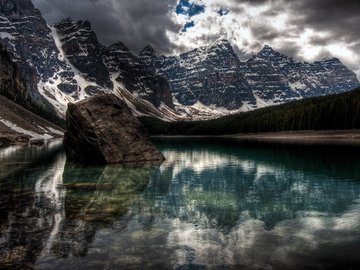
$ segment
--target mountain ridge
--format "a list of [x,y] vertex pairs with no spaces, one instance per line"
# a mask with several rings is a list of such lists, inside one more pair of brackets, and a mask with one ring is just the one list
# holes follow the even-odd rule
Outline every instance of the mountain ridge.
[[140,121],[144,124],[150,135],[181,135],[186,136],[190,135],[209,136],[241,134],[262,134],[271,132],[322,131],[330,130],[339,135],[341,130],[360,130],[360,88],[351,91],[327,96],[309,98],[288,103],[247,112],[243,112],[225,116],[216,119],[201,121],[188,121],[166,122],[159,119],[147,117],[141,117]]
[[[51,26],[47,25],[39,10],[35,9],[30,0],[0,0],[0,43],[6,47],[13,61],[16,62],[27,84],[27,89],[33,102],[53,107],[62,118],[69,102],[75,102],[94,95],[105,93],[113,93],[125,100],[136,115],[151,115],[169,120],[199,118],[211,118],[239,111],[246,111],[270,105],[283,103],[307,97],[336,93],[350,90],[360,86],[355,74],[347,68],[336,58],[326,59],[313,63],[299,62],[277,52],[269,46],[265,46],[259,53],[246,61],[240,61],[229,41],[221,38],[208,46],[200,47],[177,56],[159,56],[152,47],[146,47],[138,55],[134,54],[120,41],[107,47],[100,43],[89,21],[77,21],[67,18]],[[28,46],[22,46],[26,42]]]
[[[327,58],[311,63],[299,61],[278,52],[268,45],[264,46],[259,52],[245,61],[240,61],[228,40],[220,39],[208,46],[204,46],[176,56],[158,56],[154,63],[160,74],[169,79],[171,91],[176,95],[187,93],[194,96],[194,92],[198,93],[196,98],[177,98],[182,104],[191,105],[198,100],[207,105],[224,106],[232,110],[239,110],[244,103],[251,109],[262,107],[259,101],[268,105],[279,104],[308,97],[338,93],[354,89],[360,85],[355,73],[343,65],[337,57]],[[203,97],[210,91],[226,96],[229,86],[245,93],[241,99],[242,103],[233,104],[229,102],[225,104]],[[213,82],[208,83],[212,76],[217,79]],[[210,71],[210,74],[202,74],[203,70]],[[197,78],[191,75],[197,73]],[[223,80],[223,83],[219,85],[219,81]],[[192,64],[187,66],[187,62]],[[233,71],[233,76],[229,75]]]

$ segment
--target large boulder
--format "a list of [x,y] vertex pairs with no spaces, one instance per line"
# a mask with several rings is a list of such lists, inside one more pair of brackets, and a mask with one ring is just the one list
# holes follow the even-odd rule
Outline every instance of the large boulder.
[[164,157],[150,141],[144,128],[137,118],[133,116],[130,110],[124,102],[111,93],[105,95],[95,96],[74,104],[69,104],[66,116],[67,128],[63,141],[66,154],[70,161],[82,163],[119,163],[142,162],[147,162],[151,161],[160,162],[164,161]]

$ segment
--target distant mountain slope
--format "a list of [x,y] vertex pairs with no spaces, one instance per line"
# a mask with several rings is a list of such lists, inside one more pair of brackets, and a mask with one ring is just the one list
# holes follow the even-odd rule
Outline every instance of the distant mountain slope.
[[[209,47],[202,47],[186,53],[176,56],[164,57],[166,56],[157,57],[153,51],[146,64],[168,79],[170,83],[170,88],[176,100],[182,105],[193,105],[199,102],[208,105],[213,105],[217,107],[223,107],[230,110],[238,109],[245,103],[256,104],[256,100],[241,68],[242,64],[230,44],[227,40],[219,40]],[[143,50],[139,55],[143,55],[149,48]]]
[[316,97],[293,102],[281,105],[264,108],[249,112],[235,114],[208,121],[199,121],[193,122],[185,121],[168,123],[157,119],[144,117],[140,119],[151,135],[214,135],[244,133],[271,132],[309,130],[331,130],[360,129],[360,89],[349,92],[322,97]]
[[26,142],[30,139],[46,139],[57,138],[62,137],[64,130],[60,128],[46,120],[36,115],[13,102],[6,98],[0,95],[0,146],[8,144],[22,142]]
[[207,106],[223,107],[230,110],[240,110],[244,111],[271,105],[284,103],[309,97],[345,92],[357,88],[360,84],[355,73],[342,64],[338,58],[326,58],[313,63],[301,62],[295,60],[274,50],[267,45],[258,53],[245,62],[240,62],[229,41],[221,39],[210,45],[176,56],[157,56],[154,52],[147,62],[147,66],[152,66],[156,69],[158,74],[165,76],[169,81],[171,90],[178,103],[185,105],[192,105],[199,102]]

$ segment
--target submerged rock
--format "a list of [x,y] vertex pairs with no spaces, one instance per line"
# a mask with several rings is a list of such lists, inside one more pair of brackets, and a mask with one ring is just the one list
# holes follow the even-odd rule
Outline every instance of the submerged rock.
[[95,96],[75,104],[69,104],[66,117],[67,123],[67,131],[64,137],[64,146],[66,154],[69,160],[82,163],[118,163],[141,162],[147,162],[151,161],[160,162],[164,160],[163,156],[150,141],[144,128],[137,118],[133,116],[130,110],[124,102],[111,93],[105,95]]

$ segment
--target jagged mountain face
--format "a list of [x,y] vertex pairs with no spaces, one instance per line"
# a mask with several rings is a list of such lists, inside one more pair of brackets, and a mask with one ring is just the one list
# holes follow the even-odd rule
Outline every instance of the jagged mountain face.
[[266,101],[272,101],[275,103],[281,103],[303,98],[338,93],[353,89],[359,86],[359,82],[356,77],[355,73],[344,66],[339,59],[335,58],[324,59],[313,63],[301,62],[294,61],[294,59],[275,51],[270,46],[265,46],[258,54],[249,59],[246,63],[248,70],[244,73],[248,72],[246,76],[255,95]]
[[[30,0],[0,0],[0,41],[9,53],[12,59],[17,65],[26,84],[27,90],[34,102],[44,105],[50,103],[59,111],[65,110],[63,103],[74,100],[71,98],[66,98],[66,95],[73,95],[78,89],[74,76],[75,75],[64,59],[60,58],[60,53],[51,34],[51,30],[46,24],[39,11],[35,9]],[[61,92],[65,89],[67,89],[66,93]],[[64,102],[59,102],[59,100],[64,100]]]
[[279,67],[293,63],[292,59],[282,55],[280,53],[273,51],[271,47],[265,46],[258,54],[249,59],[246,63],[244,72],[254,94],[255,95],[265,101],[282,102],[290,101],[302,97],[295,91],[293,91],[287,81],[288,77],[279,70]]
[[119,42],[112,45],[105,49],[105,62],[111,72],[113,79],[119,83],[123,84],[128,90],[141,98],[150,102],[158,108],[163,103],[170,108],[173,108],[172,96],[170,90],[167,80],[163,77],[155,74],[155,69],[149,69],[144,65],[142,56],[138,57],[131,53],[129,49],[122,43]]
[[108,47],[100,44],[88,21],[74,21],[66,19],[49,28],[38,10],[34,8],[30,0],[0,0],[0,42],[6,49],[17,66],[26,84],[26,89],[32,101],[42,106],[55,108],[60,115],[64,116],[68,103],[77,101],[96,94],[112,92],[123,98],[134,111],[140,115],[149,113],[163,118],[165,112],[167,118],[190,117],[194,114],[201,115],[201,119],[227,113],[231,110],[249,110],[268,105],[286,102],[307,97],[343,92],[360,86],[355,74],[347,68],[336,58],[324,59],[314,63],[298,62],[291,58],[281,54],[266,46],[257,54],[245,62],[240,61],[229,42],[222,39],[209,46],[199,48],[177,56],[158,56],[152,47],[147,47],[136,57],[121,41]]
[[176,57],[149,57],[155,60],[153,65],[158,69],[158,73],[165,76],[169,80],[172,93],[178,102],[183,105],[193,105],[198,102],[208,106],[213,105],[217,107],[223,107],[230,110],[239,109],[244,103],[255,104],[255,99],[244,76],[239,68],[243,65],[239,60],[229,42],[225,40],[220,40],[208,47],[202,47]]
[[[92,31],[90,22],[86,21],[73,21],[70,19],[66,19],[54,25],[54,27],[61,42],[61,48],[64,54],[64,56],[77,70],[83,74],[87,80],[94,82],[101,87],[109,89],[113,89],[113,84],[110,79],[110,75],[108,70],[103,61],[103,46],[98,42],[97,37],[94,31]],[[91,95],[92,93],[89,89],[94,87],[88,86],[84,90],[86,93]]]
[[[160,76],[142,69],[138,57],[133,55],[128,51],[126,55],[119,53],[118,48],[112,47],[106,48],[98,42],[96,35],[92,30],[89,21],[74,21],[66,19],[51,27],[47,25],[40,12],[32,5],[31,0],[0,0],[0,42],[10,54],[11,58],[17,65],[23,77],[32,100],[40,104],[48,104],[53,106],[60,115],[64,116],[68,103],[77,101],[96,94],[108,92],[131,94],[129,103],[142,104],[141,98],[151,103],[146,105],[157,107],[162,104],[172,107],[172,96],[166,79]],[[127,63],[132,58],[135,64]]]
[[298,62],[287,56],[275,51],[267,45],[258,53],[245,62],[240,61],[228,41],[224,40],[219,40],[209,47],[203,47],[181,55],[167,57],[163,56],[157,57],[152,56],[153,61],[150,65],[154,65],[158,73],[163,75],[169,80],[172,93],[181,105],[192,105],[199,101],[209,106],[224,107],[231,110],[238,109],[243,105],[244,110],[257,108],[261,106],[287,102],[303,98],[338,93],[354,89],[360,85],[355,74],[341,63],[338,58],[324,59],[314,63]]
[[74,84],[73,75],[67,67],[64,61],[59,60],[59,52],[56,47],[50,34],[50,30],[47,26],[39,11],[35,9],[30,0],[0,0],[0,41],[4,46],[18,66],[27,84],[28,91],[33,98],[39,102],[43,101],[38,89],[38,85],[40,81],[47,81],[61,70],[61,74],[64,83]]
[[11,60],[8,54],[0,47],[0,94],[17,103],[27,108],[30,103],[30,97],[25,85],[18,70],[16,65]]
[[[31,138],[49,138],[58,137],[62,134],[62,130],[56,126],[42,118],[32,113],[24,108],[28,108],[34,110],[40,115],[46,115],[50,120],[49,111],[43,111],[38,105],[33,103],[17,66],[10,58],[7,52],[0,46],[0,128],[0,145],[19,142],[26,142]],[[55,119],[50,119],[54,121]]]

